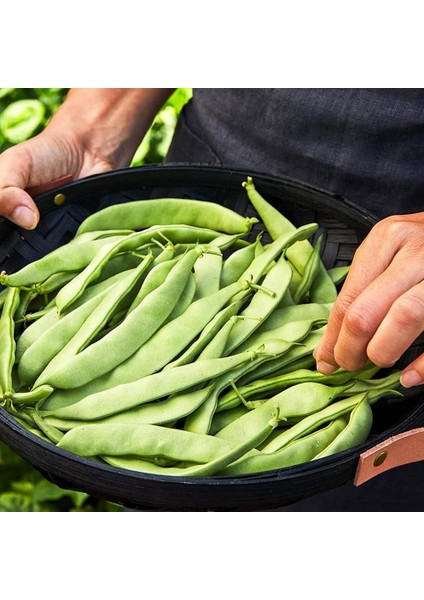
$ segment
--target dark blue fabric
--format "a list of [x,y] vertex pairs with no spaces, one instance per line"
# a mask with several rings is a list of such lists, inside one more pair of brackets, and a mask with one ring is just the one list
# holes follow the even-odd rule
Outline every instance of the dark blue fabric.
[[207,163],[255,170],[287,177],[343,196],[382,217],[392,214],[418,212],[424,209],[424,90],[420,89],[241,89],[195,89],[192,99],[183,112],[167,160],[177,162]]

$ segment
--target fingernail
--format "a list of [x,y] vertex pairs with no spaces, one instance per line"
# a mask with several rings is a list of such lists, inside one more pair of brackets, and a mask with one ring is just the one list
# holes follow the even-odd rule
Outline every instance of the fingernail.
[[421,375],[415,370],[411,369],[403,373],[400,378],[400,382],[402,386],[407,388],[422,384],[424,383]]
[[339,368],[335,366],[328,363],[324,361],[318,361],[317,364],[317,370],[321,373],[327,375],[329,375],[335,372],[335,371]]
[[24,205],[20,205],[14,210],[10,218],[15,224],[23,228],[28,229],[34,229],[37,224],[37,217],[35,213],[31,209]]

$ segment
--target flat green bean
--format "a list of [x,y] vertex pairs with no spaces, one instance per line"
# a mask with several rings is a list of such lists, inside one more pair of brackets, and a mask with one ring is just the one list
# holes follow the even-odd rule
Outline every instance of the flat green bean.
[[102,457],[108,462],[113,465],[145,472],[165,475],[192,477],[192,476],[203,477],[210,477],[221,471],[227,466],[241,457],[255,452],[255,448],[268,438],[278,424],[278,415],[274,415],[267,423],[252,436],[244,438],[242,442],[224,454],[207,463],[184,467],[161,467],[151,462],[145,461],[138,461],[135,459],[124,457],[120,457],[113,459],[113,457]]
[[[349,386],[345,385],[339,386],[330,386],[314,382],[307,382],[298,384],[286,389],[255,409],[237,419],[217,433],[218,437],[234,441],[240,440],[245,435],[249,435],[269,419],[270,415],[278,411],[280,416],[280,420],[296,417],[297,418],[316,413],[329,405],[336,398],[342,395]],[[282,435],[275,439],[270,444],[277,444]],[[263,451],[271,451],[263,449]]]
[[12,274],[0,274],[0,284],[12,287],[29,287],[35,284],[40,284],[56,273],[70,271],[76,271],[84,268],[92,261],[101,248],[110,244],[112,240],[121,239],[126,239],[127,236],[115,236],[111,238],[103,238],[96,240],[81,241],[81,243],[71,242],[60,247],[41,258],[28,264],[17,272]]
[[343,416],[332,421],[324,427],[292,442],[279,451],[271,453],[266,453],[262,452],[256,456],[243,457],[237,461],[231,464],[218,474],[220,476],[230,476],[248,474],[285,468],[309,462],[323,449],[330,444],[343,431],[346,426],[346,420]]
[[222,270],[220,280],[220,286],[223,287],[238,280],[248,268],[257,254],[257,250],[258,246],[262,247],[260,243],[261,236],[258,236],[255,243],[250,244],[233,252],[222,264]]
[[350,449],[363,443],[366,441],[370,433],[373,421],[373,411],[366,397],[353,408],[347,426],[339,433],[335,439],[317,454],[314,458],[316,460]]
[[307,416],[275,438],[268,444],[262,448],[262,452],[275,452],[284,447],[292,441],[313,431],[322,425],[341,416],[351,412],[356,405],[365,399],[371,404],[375,402],[381,397],[387,395],[388,392],[394,394],[396,390],[391,390],[385,389],[378,389],[354,395],[336,402],[312,414]]
[[157,458],[162,457],[173,460],[206,463],[234,448],[235,444],[217,438],[213,436],[206,436],[177,429],[167,428],[158,425],[142,424],[133,425],[129,424],[101,424],[93,423],[74,428],[65,434],[58,443],[58,447],[84,457],[107,455],[112,456],[132,456]]
[[292,298],[295,305],[303,302],[308,294],[319,272],[321,263],[320,252],[322,241],[322,236],[320,236],[317,241],[307,261],[299,283],[294,293],[292,291]]
[[311,319],[319,319],[328,320],[333,304],[319,304],[315,303],[309,304],[304,304],[292,305],[276,308],[258,328],[257,332],[259,333],[273,329],[274,330],[290,322]]
[[[251,176],[243,184],[247,192],[248,198],[257,211],[259,216],[273,239],[275,240],[282,235],[286,235],[295,230],[295,226],[281,213],[259,194],[254,185]],[[337,296],[337,290],[326,270],[325,266],[321,263],[314,290],[311,298],[313,302],[325,303],[334,302]],[[287,258],[302,276],[306,264],[313,250],[312,245],[306,240],[300,240],[287,249],[286,254]]]
[[257,354],[251,351],[247,351],[230,357],[204,360],[156,373],[136,381],[118,386],[109,390],[92,394],[69,406],[50,413],[57,417],[94,420],[117,413],[189,388],[216,377],[220,374],[235,368],[247,362],[254,361]]
[[[227,410],[236,406],[240,403],[240,396],[247,400],[253,398],[266,398],[270,395],[281,391],[287,387],[308,381],[336,385],[342,385],[356,378],[366,376],[378,370],[378,366],[373,369],[364,368],[354,372],[345,371],[341,369],[330,375],[325,375],[315,370],[302,368],[272,377],[255,380],[247,385],[241,386],[237,390],[231,389],[219,399],[218,408],[222,410]],[[356,387],[353,382],[350,392]]]
[[214,296],[197,300],[179,317],[165,324],[132,355],[109,372],[77,388],[66,390],[57,390],[47,401],[45,408],[51,410],[72,404],[93,393],[106,390],[125,383],[129,383],[160,370],[171,360],[175,358],[203,329],[223,307],[241,290],[246,287],[245,283],[237,282],[220,290]]
[[85,232],[94,230],[109,229],[111,225],[121,224],[123,228],[138,230],[157,225],[165,225],[183,223],[201,228],[205,227],[228,233],[236,233],[249,232],[253,224],[257,222],[257,219],[247,218],[217,203],[192,199],[168,198],[133,201],[108,207],[88,217],[80,226],[77,232],[77,237]]
[[266,319],[282,298],[288,286],[291,275],[291,270],[285,258],[281,257],[265,277],[262,284],[262,289],[258,289],[247,307],[242,311],[241,316],[246,317],[239,321],[233,329],[229,338],[226,353],[228,354],[232,352],[251,336],[254,331],[258,328],[262,320]]
[[201,332],[199,336],[187,349],[184,353],[179,355],[175,360],[169,362],[163,367],[167,369],[170,368],[191,362],[196,359],[203,350],[219,333],[226,324],[238,311],[242,305],[242,301],[232,302],[217,313]]
[[196,288],[195,295],[195,299],[202,298],[210,295],[216,292],[220,289],[220,280],[223,260],[222,255],[218,248],[213,249],[211,246],[211,253],[205,253],[196,263],[194,267],[194,275]]
[[166,227],[158,226],[153,226],[148,229],[126,236],[103,247],[99,251],[87,265],[82,272],[77,275],[73,280],[61,289],[56,298],[56,303],[60,314],[67,310],[83,292],[86,287],[93,281],[100,276],[102,270],[112,257],[121,252],[125,251],[129,251],[140,247],[144,244],[149,244],[155,235],[159,236],[165,236],[173,242],[189,242],[208,243],[216,237],[216,232],[210,229],[204,229],[182,225],[170,225]]
[[149,294],[139,305],[123,322],[104,337],[86,348],[78,354],[52,369],[47,368],[38,378],[36,385],[48,384],[61,388],[69,388],[78,387],[108,372],[133,354],[158,330],[176,305],[180,296],[191,273],[192,268],[202,249],[196,248],[187,253],[174,267],[163,284]]
[[[44,371],[44,377],[48,377],[48,372],[54,372],[56,368],[61,369],[63,364],[73,357],[82,352],[95,337],[106,325],[115,312],[143,276],[146,270],[153,260],[153,254],[148,254],[140,263],[138,267],[129,271],[100,296],[95,296],[92,302],[94,310],[88,312],[87,305],[91,305],[90,301],[86,303],[79,309],[74,310],[70,316],[74,317],[67,327],[62,326],[63,336],[59,339],[63,340],[65,334],[69,340],[52,356],[50,350],[48,360],[44,360],[42,364],[38,363],[37,372],[32,374],[38,376]],[[88,315],[78,328],[75,327],[75,313],[79,310],[81,314]],[[66,321],[66,316],[59,320],[58,328]],[[41,347],[38,356],[44,354]],[[25,354],[21,359],[20,367],[24,360]],[[98,298],[99,302],[94,303]],[[32,349],[37,345],[33,344]]]
[[2,341],[0,349],[0,391],[2,398],[2,404],[7,405],[13,396],[12,370],[15,362],[15,351],[16,349],[14,315],[19,306],[20,292],[18,288],[10,288],[7,293],[0,317],[0,332]]

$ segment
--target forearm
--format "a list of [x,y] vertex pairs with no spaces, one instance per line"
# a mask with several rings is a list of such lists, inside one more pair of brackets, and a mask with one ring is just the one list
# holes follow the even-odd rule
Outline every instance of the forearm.
[[162,88],[72,88],[69,93],[66,100],[54,116],[46,128],[51,131],[69,131],[75,136],[81,148],[85,148],[92,153],[102,157],[114,168],[127,166],[140,142],[146,133],[158,111],[174,90]]

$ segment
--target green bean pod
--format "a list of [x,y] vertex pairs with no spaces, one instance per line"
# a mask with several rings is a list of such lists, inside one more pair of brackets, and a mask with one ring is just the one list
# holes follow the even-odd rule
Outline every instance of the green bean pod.
[[197,299],[205,297],[217,292],[220,288],[220,280],[223,260],[222,255],[218,248],[213,249],[211,246],[211,252],[203,254],[196,263],[194,267],[194,273],[196,288],[194,299]]
[[233,329],[229,338],[226,351],[227,355],[232,352],[247,340],[278,304],[283,296],[289,284],[291,276],[291,270],[285,258],[281,257],[276,263],[265,277],[262,283],[261,288],[257,290],[249,304],[241,314],[245,318],[239,321]]
[[186,285],[183,290],[179,299],[179,300],[170,314],[167,318],[164,323],[165,324],[174,320],[186,312],[191,305],[194,300],[196,290],[196,286],[194,274],[191,274],[188,279]]
[[322,328],[312,331],[307,337],[303,339],[300,345],[296,344],[290,344],[287,352],[262,364],[258,365],[240,380],[240,385],[245,385],[256,379],[265,377],[280,371],[296,361],[310,357],[314,349],[321,339],[326,326]]
[[215,413],[212,420],[209,430],[208,435],[216,435],[216,433],[232,422],[236,419],[249,412],[248,408],[242,404],[240,404],[233,408],[219,413]]
[[269,330],[274,330],[290,322],[312,319],[319,319],[328,320],[333,304],[306,303],[281,307],[276,308],[258,328],[257,332],[258,334]]
[[[184,430],[200,433],[208,433],[213,415],[215,411],[216,402],[214,394],[210,394],[206,401],[201,404],[198,408],[190,413],[186,419],[184,425]],[[203,360],[209,358],[218,358],[223,356],[231,331],[238,319],[243,318],[235,315],[222,327],[220,331],[211,342],[207,345],[199,356],[198,360]]]
[[15,349],[16,351],[14,314],[18,308],[20,299],[20,291],[16,288],[10,288],[7,293],[0,317],[0,329],[2,341],[0,349],[0,392],[4,403],[11,399],[13,395],[12,371],[15,361]]
[[[273,394],[278,393],[288,387],[309,381],[334,385],[342,385],[369,373],[369,370],[364,368],[354,372],[345,371],[341,369],[330,375],[325,375],[315,370],[302,368],[272,377],[255,380],[248,384],[239,387],[237,391],[233,389],[220,397],[218,407],[222,410],[228,410],[228,406],[232,408],[238,405],[240,396],[247,400],[253,398],[266,398]],[[350,394],[355,388],[354,382],[350,390]]]
[[242,305],[242,301],[235,302],[232,302],[217,313],[212,319],[204,328],[197,339],[188,347],[186,351],[179,355],[175,360],[169,362],[163,367],[166,369],[185,364],[194,361],[209,344],[227,323],[238,311]]
[[245,438],[238,445],[208,463],[184,467],[162,467],[152,462],[144,461],[139,461],[130,457],[109,457],[103,456],[104,460],[115,466],[151,473],[164,475],[190,477],[194,476],[201,477],[210,477],[220,472],[227,466],[243,456],[256,453],[256,447],[269,437],[279,422],[278,415],[273,415],[269,421],[253,435]]
[[152,267],[142,284],[138,292],[126,313],[129,314],[136,308],[149,293],[153,291],[163,283],[172,269],[180,259],[180,257],[175,257],[152,266]]
[[250,351],[228,357],[204,360],[156,373],[131,383],[121,385],[106,391],[93,394],[82,399],[74,404],[51,413],[58,417],[94,420],[114,414],[192,387],[215,377],[224,372],[229,371],[244,363],[254,360],[256,355]]
[[203,249],[195,248],[187,253],[175,266],[162,285],[148,295],[140,304],[123,322],[104,337],[86,348],[83,351],[51,369],[47,368],[36,381],[36,385],[48,384],[61,388],[69,388],[78,387],[108,372],[123,362],[141,347],[161,326],[175,307],[190,275],[194,264]]
[[17,272],[12,274],[0,274],[0,284],[12,287],[29,287],[36,284],[40,284],[56,273],[61,273],[71,271],[77,271],[87,266],[94,258],[101,248],[110,245],[112,240],[122,240],[128,236],[115,236],[111,238],[104,238],[96,240],[86,240],[79,243],[71,242],[60,247],[41,258],[28,264]]
[[244,342],[238,345],[238,349],[244,349],[253,344],[258,345],[265,342],[270,339],[279,338],[288,341],[293,341],[300,342],[304,338],[315,328],[324,325],[327,321],[324,319],[319,318],[315,319],[309,319],[298,321],[289,322],[277,328],[263,332],[255,332]]
[[336,438],[313,458],[316,460],[350,449],[363,443],[366,441],[370,433],[373,421],[373,411],[366,397],[356,405],[351,412],[349,420],[345,428],[338,434]]
[[60,448],[84,457],[107,455],[114,456],[163,457],[173,460],[205,463],[210,461],[232,448],[235,445],[211,436],[205,436],[176,429],[166,428],[158,425],[142,424],[133,425],[129,424],[100,424],[94,423],[77,427],[66,433],[58,444]]
[[[349,386],[330,386],[314,382],[305,382],[293,386],[271,398],[267,402],[252,410],[224,428],[215,435],[221,438],[236,441],[241,439],[245,435],[249,435],[269,419],[270,415],[278,411],[281,420],[295,417],[299,418],[321,410],[329,405],[336,398],[343,394]],[[272,444],[277,442],[273,440]]]
[[[275,240],[282,235],[287,235],[294,231],[295,227],[290,221],[258,193],[254,185],[251,177],[248,177],[246,182],[243,183],[250,201],[257,211],[259,216],[273,239]],[[311,298],[312,301],[322,303],[334,302],[337,296],[337,291],[335,286],[327,272],[326,268],[321,262],[314,291]],[[308,260],[313,250],[312,245],[306,240],[300,240],[288,248],[286,254],[287,258],[302,276]]]
[[384,388],[369,391],[351,396],[345,399],[339,400],[330,405],[307,416],[272,440],[269,444],[262,448],[262,452],[275,452],[286,446],[294,440],[310,433],[322,425],[340,416],[350,413],[358,403],[365,399],[371,404],[389,393],[396,393],[395,391]]
[[293,228],[292,232],[280,236],[273,242],[267,246],[262,253],[258,254],[255,258],[238,279],[243,280],[249,280],[253,283],[258,283],[258,281],[267,270],[275,259],[276,259],[283,253],[287,254],[290,247],[300,240],[305,240],[313,235],[317,230],[319,226],[315,223],[310,223],[297,228]]
[[234,211],[216,203],[193,199],[164,198],[160,199],[133,201],[108,207],[88,217],[80,226],[76,235],[95,230],[108,229],[118,223],[124,228],[138,230],[157,225],[166,225],[183,223],[200,228],[209,228],[229,234],[236,233],[249,232],[256,219],[244,217]]
[[[59,320],[55,309],[53,315],[49,314],[49,318],[44,318],[44,330],[41,326],[36,329],[40,332],[38,336],[29,346],[27,339],[24,347],[22,344],[22,335],[17,344],[21,353],[18,363],[18,373],[21,385],[28,385],[34,382],[77,333],[83,331],[83,326],[86,321],[99,305],[107,295],[107,288],[69,314]],[[33,331],[33,336],[37,331]]]
[[248,268],[256,256],[257,254],[257,249],[260,244],[261,236],[258,236],[255,242],[243,248],[241,248],[235,251],[223,262],[220,282],[220,286],[223,287],[238,280]]
[[320,236],[317,241],[307,261],[298,286],[293,294],[292,291],[292,297],[294,304],[298,304],[304,301],[315,280],[319,273],[321,261],[320,256],[320,252],[322,241],[322,236]]
[[216,232],[210,229],[204,229],[182,225],[170,225],[166,227],[158,226],[153,226],[140,232],[125,236],[123,239],[119,239],[108,244],[103,247],[99,251],[87,265],[82,272],[77,275],[74,279],[61,289],[56,298],[56,303],[60,314],[67,310],[83,292],[90,283],[100,276],[102,270],[112,257],[116,256],[119,252],[126,252],[139,248],[144,244],[149,244],[154,236],[164,236],[174,242],[189,242],[208,243],[216,237]]
[[[88,345],[106,325],[115,312],[122,304],[142,277],[153,260],[153,254],[148,254],[140,263],[138,267],[131,270],[118,280],[114,285],[107,289],[101,297],[97,296],[93,300],[100,299],[93,306],[94,310],[89,313],[86,305],[91,305],[90,301],[72,313],[72,323],[65,330],[75,332],[57,353],[51,356],[45,368],[44,377],[50,371],[54,372],[56,366],[60,369],[67,361],[85,349]],[[75,328],[75,313],[79,310],[83,314],[88,314],[81,327]],[[57,329],[65,321],[66,316],[59,320]],[[38,368],[36,376],[44,372]],[[21,365],[25,357],[25,354],[22,358]]]
[[336,267],[329,269],[328,268],[328,273],[331,279],[335,285],[339,285],[344,281],[350,270],[350,265],[346,266]]
[[237,282],[220,290],[213,296],[197,300],[179,317],[165,324],[132,355],[109,372],[88,382],[84,385],[73,389],[58,390],[48,399],[45,408],[51,410],[72,404],[90,394],[109,389],[125,383],[129,383],[160,370],[171,360],[175,358],[204,328],[223,307],[241,290],[246,287],[245,283]]
[[324,427],[292,442],[279,451],[271,453],[260,452],[260,454],[239,459],[231,464],[219,473],[219,476],[230,476],[249,474],[285,468],[309,462],[315,458],[321,449],[325,448],[333,442],[339,434],[341,434],[346,426],[346,418],[342,416],[332,421]]
[[29,391],[23,392],[14,392],[13,396],[13,400],[14,404],[18,405],[33,406],[46,399],[50,396],[54,389],[50,386],[45,385],[40,387],[34,388]]

